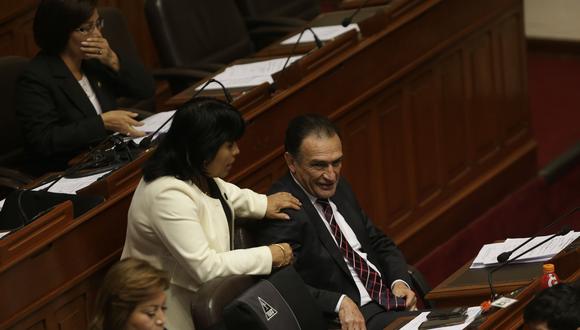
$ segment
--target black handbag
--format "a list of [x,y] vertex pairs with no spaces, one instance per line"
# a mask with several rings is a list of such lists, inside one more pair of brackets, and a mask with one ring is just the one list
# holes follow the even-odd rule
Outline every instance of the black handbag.
[[292,330],[299,329],[309,330],[314,329],[326,329],[327,325],[322,313],[318,307],[308,288],[293,267],[289,266],[278,271],[266,279],[262,279],[239,296],[224,309],[224,322],[228,329]]

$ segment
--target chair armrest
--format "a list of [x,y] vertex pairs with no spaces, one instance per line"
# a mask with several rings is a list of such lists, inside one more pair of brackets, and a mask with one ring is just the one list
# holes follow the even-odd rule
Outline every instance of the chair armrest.
[[254,277],[249,275],[234,275],[230,276],[216,278],[203,284],[193,296],[191,308],[192,317],[197,330],[207,329],[222,321],[223,309],[235,298],[251,286],[258,280]]
[[422,301],[425,308],[429,308],[430,309],[434,308],[434,303],[430,301],[425,299],[425,296],[431,291],[431,287],[422,274],[417,268],[411,265],[407,265],[408,267],[408,274],[412,281],[411,285],[413,289],[414,289],[418,299]]
[[4,167],[0,167],[0,186],[5,187],[12,189],[17,189],[33,181],[34,178],[22,172],[17,170]]

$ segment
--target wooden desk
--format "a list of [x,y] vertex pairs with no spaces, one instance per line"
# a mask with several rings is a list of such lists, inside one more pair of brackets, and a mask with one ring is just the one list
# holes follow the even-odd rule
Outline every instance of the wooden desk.
[[145,153],[136,160],[103,179],[88,187],[81,192],[104,196],[106,201],[74,220],[70,201],[61,204],[29,225],[11,234],[0,241],[0,329],[86,329],[92,310],[93,302],[104,272],[110,265],[118,260],[124,243],[127,211],[135,188],[141,176],[139,167],[149,154]]
[[[533,298],[536,292],[540,291],[541,269],[542,263],[510,265],[495,273],[493,279],[494,287],[497,292],[504,295],[514,290],[523,288],[523,290],[514,297],[519,301],[505,309],[499,309],[491,313],[479,327],[481,329],[519,329],[523,324],[523,309]],[[487,281],[487,269],[470,270],[469,266],[471,262],[469,262],[434,289],[427,295],[427,299],[434,301],[438,307],[465,306],[476,306],[490,298],[490,291]],[[580,279],[580,239],[551,260],[556,266],[556,271],[562,282],[573,282]]]
[[[277,89],[263,88],[258,100],[239,107],[249,126],[239,144],[241,151],[229,179],[241,186],[263,192],[287,170],[282,158],[284,132],[289,121],[297,115],[313,112],[328,116],[342,129],[342,139],[345,156],[343,174],[350,181],[362,206],[372,219],[400,245],[409,262],[413,263],[463,228],[485,210],[535,175],[535,143],[531,135],[526,84],[522,0],[477,0],[466,6],[462,0],[417,1],[406,12],[375,15],[360,22],[362,35],[328,43],[286,70],[294,70],[291,82],[277,80]],[[189,99],[193,92],[188,90],[171,99],[172,107]]]

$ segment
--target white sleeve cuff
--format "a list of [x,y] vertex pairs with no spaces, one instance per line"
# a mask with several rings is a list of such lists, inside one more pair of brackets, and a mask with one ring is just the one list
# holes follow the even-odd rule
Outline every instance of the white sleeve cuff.
[[335,308],[335,312],[338,313],[340,309],[341,304],[345,296],[343,293],[339,299],[337,304]]
[[401,282],[407,286],[407,288],[411,289],[407,282],[403,280],[399,279],[398,279],[394,281],[393,282],[391,285],[391,291],[392,291],[395,285],[396,284],[400,282]]

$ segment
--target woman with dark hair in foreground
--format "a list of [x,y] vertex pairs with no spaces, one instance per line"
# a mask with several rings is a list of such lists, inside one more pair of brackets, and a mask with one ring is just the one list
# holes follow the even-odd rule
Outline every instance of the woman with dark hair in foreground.
[[279,210],[287,208],[300,209],[300,202],[289,193],[280,193],[269,196],[258,194],[248,189],[242,189],[223,180],[230,170],[239,151],[236,141],[243,135],[245,124],[239,112],[227,103],[209,98],[196,98],[182,106],[177,112],[169,130],[144,167],[144,175],[136,190],[129,210],[127,234],[122,258],[134,257],[146,260],[156,266],[169,272],[171,284],[168,293],[168,329],[193,329],[190,313],[191,295],[205,282],[217,277],[238,274],[269,274],[273,267],[281,267],[291,262],[292,250],[287,243],[244,249],[235,249],[231,240],[236,217],[253,218],[289,219],[287,215]]

